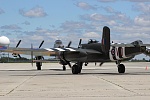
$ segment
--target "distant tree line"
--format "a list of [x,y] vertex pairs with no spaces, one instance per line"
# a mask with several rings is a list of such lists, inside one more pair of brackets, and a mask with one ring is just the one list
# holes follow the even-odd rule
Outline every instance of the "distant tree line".
[[7,57],[1,57],[0,62],[1,63],[17,63],[15,62],[22,63],[27,63],[31,62],[31,60],[23,57],[19,58],[15,58]]

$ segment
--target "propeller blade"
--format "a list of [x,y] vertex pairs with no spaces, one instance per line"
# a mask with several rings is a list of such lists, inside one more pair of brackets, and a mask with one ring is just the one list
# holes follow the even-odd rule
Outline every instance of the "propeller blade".
[[18,47],[21,42],[21,41],[20,39],[16,46],[16,49]]
[[18,54],[18,57],[21,58],[20,54]]
[[102,66],[104,62],[101,62],[99,66]]
[[31,44],[31,63],[33,67],[33,44]]
[[82,40],[83,39],[80,39],[78,47],[79,48],[81,44]]
[[72,42],[73,41],[70,41],[67,46],[67,47],[71,47],[70,46]]
[[39,47],[40,49],[43,44],[44,42],[44,40],[43,40],[40,45]]

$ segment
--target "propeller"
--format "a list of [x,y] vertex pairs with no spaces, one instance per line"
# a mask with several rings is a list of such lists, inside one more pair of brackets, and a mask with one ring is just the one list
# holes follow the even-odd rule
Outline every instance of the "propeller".
[[[44,39],[39,46],[40,49],[43,44],[44,42]],[[42,57],[41,55],[41,59],[44,59],[43,55]]]
[[[20,54],[13,53],[12,55],[16,55],[16,57],[19,56],[17,57],[21,58]],[[16,48],[18,48],[19,44],[20,46],[21,40],[19,40],[18,44],[17,42]]]
[[[70,41],[66,47],[68,48],[68,46],[69,48],[72,43],[72,41]],[[81,38],[78,45],[78,47],[79,49],[82,41],[82,40]]]
[[16,46],[16,48],[20,45],[21,41],[20,39]]
[[71,40],[66,47],[69,48],[72,42]]
[[[105,63],[103,62],[102,62],[98,65],[101,66]],[[97,65],[96,61],[95,63],[95,67]]]
[[18,57],[21,58],[21,56],[22,55],[18,54]]
[[44,42],[44,39],[39,46],[40,49],[43,44]]
[[31,44],[31,63],[33,67],[33,44]]
[[[31,43],[31,55],[32,65],[33,67],[33,45]],[[38,60],[44,59],[44,57],[42,56],[35,56],[35,59]],[[40,43],[39,48],[41,48],[42,44],[43,46],[44,41],[44,40]]]
[[79,49],[82,41],[82,39],[80,39],[78,47]]
[[104,63],[105,62],[101,62],[99,66],[102,66]]

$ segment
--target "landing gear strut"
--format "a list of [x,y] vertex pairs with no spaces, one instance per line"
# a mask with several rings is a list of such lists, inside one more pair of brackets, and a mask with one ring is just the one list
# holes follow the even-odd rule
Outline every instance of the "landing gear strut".
[[[36,64],[37,70],[41,70],[42,62],[36,62]],[[42,58],[42,56],[38,56],[37,55],[36,60],[41,60]]]
[[63,66],[63,71],[67,70],[66,69],[66,66],[64,64]]
[[76,74],[81,73],[83,63],[81,62],[79,62],[75,64],[72,66],[72,74]]

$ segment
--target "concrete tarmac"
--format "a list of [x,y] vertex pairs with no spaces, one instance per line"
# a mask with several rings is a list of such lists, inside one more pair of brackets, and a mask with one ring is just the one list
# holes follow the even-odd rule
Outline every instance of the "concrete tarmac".
[[117,100],[115,99],[124,100],[139,100],[143,99],[145,100],[149,100],[150,96],[150,63],[145,62],[139,63],[140,62],[134,63],[129,62],[131,63],[124,63],[126,67],[126,73],[124,74],[119,74],[117,70],[118,70],[115,64],[116,63],[104,63],[104,65],[100,67],[98,63],[96,67],[93,63],[83,67],[81,74],[76,75],[72,75],[71,70],[68,66],[66,71],[62,71],[62,66],[56,63],[44,63],[41,71],[37,71],[35,65],[32,68],[31,64],[27,63],[0,63],[0,100],[35,100],[92,100],[96,100],[100,99],[105,100]]

